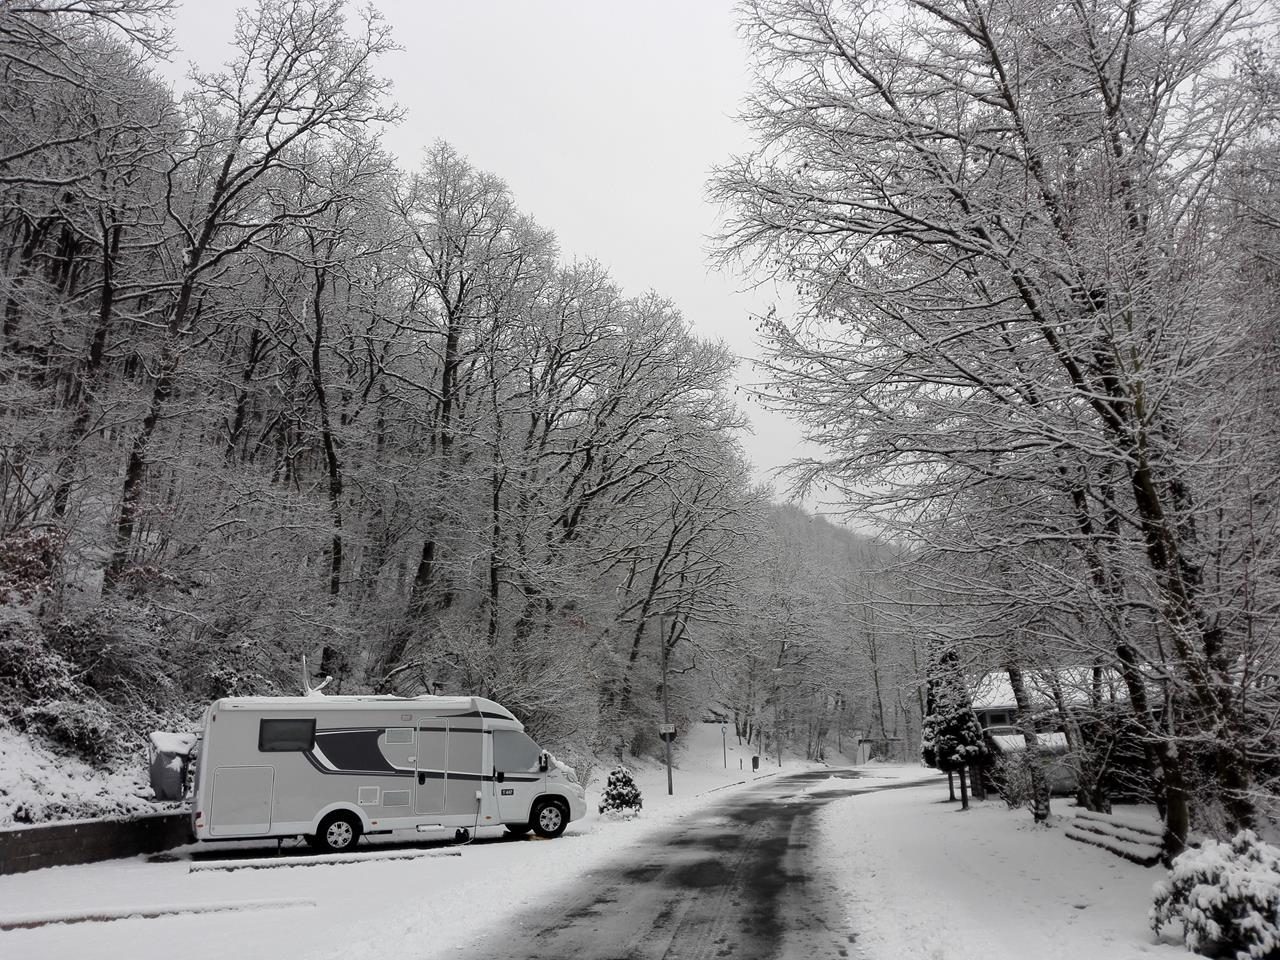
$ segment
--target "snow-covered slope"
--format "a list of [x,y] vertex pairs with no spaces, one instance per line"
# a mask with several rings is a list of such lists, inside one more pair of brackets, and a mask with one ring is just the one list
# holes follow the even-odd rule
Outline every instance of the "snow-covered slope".
[[167,809],[173,806],[152,802],[150,787],[144,784],[144,767],[141,759],[135,771],[108,772],[97,770],[81,761],[54,753],[28,737],[0,725],[0,828],[22,826],[26,824],[79,818],[121,816]]

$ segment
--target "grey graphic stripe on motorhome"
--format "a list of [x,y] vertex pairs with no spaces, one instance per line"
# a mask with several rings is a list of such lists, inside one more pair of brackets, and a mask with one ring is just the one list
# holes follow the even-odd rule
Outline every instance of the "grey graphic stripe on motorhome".
[[[445,729],[443,725],[436,727],[427,725],[435,723],[435,717],[416,722],[406,721],[400,724],[396,724],[373,727],[368,726],[352,727],[329,727],[317,730],[317,735],[339,733],[370,732],[383,733],[388,729],[425,729],[443,733]],[[448,729],[456,733],[492,733],[478,726],[458,726],[450,724]]]
[[396,775],[399,771],[387,761],[377,743],[384,730],[377,728],[359,730],[315,731],[315,749],[335,768],[341,770],[358,770]]
[[315,750],[304,751],[303,755],[316,771],[326,775],[351,776],[410,777],[414,776],[414,771],[410,769],[391,768],[374,770],[356,769],[337,769],[333,767],[324,765],[316,754]]

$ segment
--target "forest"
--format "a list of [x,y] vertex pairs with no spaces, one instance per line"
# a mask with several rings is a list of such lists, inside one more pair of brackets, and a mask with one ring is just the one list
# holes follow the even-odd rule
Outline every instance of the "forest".
[[[380,15],[333,0],[262,0],[239,16],[232,55],[222,67],[194,70],[176,93],[153,70],[173,54],[166,0],[33,0],[0,8],[0,727],[105,768],[142,765],[148,730],[190,729],[210,700],[229,695],[300,692],[303,657],[329,693],[472,693],[501,700],[544,742],[577,766],[656,749],[663,662],[678,724],[724,716],[743,740],[816,758],[861,736],[903,756],[914,751],[923,707],[919,654],[909,630],[879,620],[880,601],[902,589],[895,550],[770,499],[740,450],[744,417],[732,400],[735,359],[657,292],[624,293],[597,263],[562,259],[553,232],[523,214],[505,183],[437,140],[406,170],[378,140],[401,117],[377,63],[395,45]],[[85,813],[51,807],[22,818]]]

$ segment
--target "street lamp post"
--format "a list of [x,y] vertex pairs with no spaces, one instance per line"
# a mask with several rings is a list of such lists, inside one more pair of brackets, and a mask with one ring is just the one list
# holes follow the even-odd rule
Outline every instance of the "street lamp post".
[[724,761],[724,768],[727,769],[727,726],[722,723],[722,749]]
[[668,796],[673,795],[673,787],[671,757],[671,735],[668,692],[668,652],[666,636],[665,617],[659,619],[661,631],[660,640],[662,647],[662,679],[664,726],[667,731],[664,735],[665,761],[666,765],[668,785]]

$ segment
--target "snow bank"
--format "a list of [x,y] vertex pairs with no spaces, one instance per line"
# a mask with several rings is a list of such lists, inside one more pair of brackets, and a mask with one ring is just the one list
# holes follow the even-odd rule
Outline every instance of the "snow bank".
[[149,919],[187,914],[222,913],[315,906],[314,901],[297,898],[171,905],[155,904],[117,908],[107,908],[84,911],[66,911],[11,915],[0,918],[0,930],[29,929],[48,926],[106,922],[133,919]]

